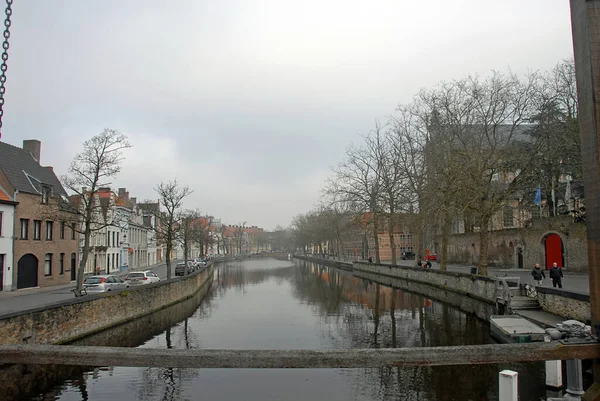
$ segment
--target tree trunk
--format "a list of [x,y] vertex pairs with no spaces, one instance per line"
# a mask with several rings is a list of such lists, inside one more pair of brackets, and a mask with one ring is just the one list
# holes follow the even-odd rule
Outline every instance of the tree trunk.
[[444,220],[442,226],[441,256],[440,265],[440,270],[445,271],[447,270],[448,252],[448,245],[449,235],[451,227],[451,219],[447,211],[444,215]]
[[[170,280],[172,276],[171,267],[171,261],[172,243],[172,239],[171,232],[169,231],[167,235],[166,242],[166,254],[167,280]],[[168,227],[168,230],[172,229]]]
[[188,247],[188,243],[187,239],[184,239],[183,243],[184,259],[185,266],[184,273],[184,275],[187,271],[188,255],[189,251]]
[[414,266],[417,266],[417,263],[421,254],[422,254],[421,249],[423,245],[423,232],[422,227],[420,221],[421,221],[419,216],[417,219],[418,223],[419,224],[413,225],[414,232],[413,237],[414,242],[414,246],[413,250],[415,254]]
[[375,256],[375,260],[377,264],[381,263],[380,258],[379,242],[378,233],[379,233],[378,220],[377,216],[373,213],[373,232],[374,238]]
[[479,275],[488,276],[488,252],[489,230],[488,226],[489,222],[489,217],[485,216],[486,217],[482,218],[480,232],[480,256],[478,273]]
[[380,320],[379,308],[380,306],[380,285],[376,284],[375,288],[376,292],[375,297],[374,320],[374,335],[373,342],[374,348],[378,348],[378,332]]
[[92,230],[91,229],[91,206],[87,206],[90,208],[86,212],[86,217],[84,235],[84,243],[82,249],[82,258],[79,264],[77,272],[76,283],[75,296],[77,297],[82,296],[82,292],[83,280],[86,266],[90,251],[90,243]]
[[388,231],[390,244],[391,254],[392,252],[391,258],[391,262],[393,266],[397,265],[396,245],[395,242],[394,233],[393,208],[388,219]]
[[390,311],[390,315],[392,330],[391,334],[392,336],[392,348],[396,348],[396,341],[397,343],[396,334],[397,330],[396,329],[395,308],[396,297],[397,295],[396,289],[392,289],[391,298]]

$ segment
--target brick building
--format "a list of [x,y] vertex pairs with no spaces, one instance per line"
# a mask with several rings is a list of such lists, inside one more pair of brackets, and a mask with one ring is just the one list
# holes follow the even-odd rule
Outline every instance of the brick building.
[[12,203],[16,202],[15,206],[14,221],[12,233],[3,233],[2,237],[12,235],[14,251],[12,260],[5,256],[3,263],[8,267],[13,266],[9,273],[7,268],[4,272],[10,275],[10,279],[4,278],[5,283],[10,282],[9,286],[3,286],[5,290],[10,290],[33,287],[43,287],[68,283],[75,279],[78,247],[77,235],[65,221],[72,220],[65,214],[56,212],[55,206],[58,202],[67,200],[65,191],[51,167],[40,165],[41,151],[41,142],[36,140],[25,140],[22,149],[0,141],[0,186]]

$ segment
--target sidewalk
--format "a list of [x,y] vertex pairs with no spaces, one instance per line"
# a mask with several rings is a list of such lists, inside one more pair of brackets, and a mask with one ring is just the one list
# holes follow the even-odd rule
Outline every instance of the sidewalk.
[[[0,291],[0,316],[6,314],[39,307],[74,298],[74,294],[71,290],[75,288],[75,282],[62,285],[48,287],[24,289],[8,292]],[[162,280],[166,274],[166,263],[162,262],[149,266],[145,266],[125,272],[114,273],[122,277],[133,271],[148,270],[152,270],[156,272]],[[172,260],[171,262],[173,269],[178,260]],[[165,274],[161,274],[154,270],[164,270]]]

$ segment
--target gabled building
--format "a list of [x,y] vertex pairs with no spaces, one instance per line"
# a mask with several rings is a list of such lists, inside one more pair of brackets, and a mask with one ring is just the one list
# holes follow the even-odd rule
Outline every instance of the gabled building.
[[66,222],[72,220],[66,212],[56,212],[58,202],[67,201],[67,195],[51,166],[41,166],[41,142],[37,140],[24,140],[22,149],[0,141],[0,184],[3,194],[4,202],[10,202],[14,209],[14,218],[2,215],[9,221],[14,220],[12,232],[3,222],[3,230],[9,230],[2,234],[2,238],[13,237],[13,257],[3,251],[3,290],[9,290],[66,284],[75,279],[78,247],[77,234]]
[[140,268],[147,267],[149,259],[148,254],[148,235],[149,227],[144,225],[143,210],[138,207],[136,198],[131,198],[132,210],[133,213],[129,222],[129,233],[128,237],[129,247],[129,270],[139,270]]
[[160,262],[163,260],[163,249],[158,244],[156,232],[157,232],[159,222],[157,216],[160,216],[160,201],[149,203],[137,203],[138,211],[142,218],[142,225],[147,229],[147,264],[150,266]]
[[14,258],[13,254],[15,218],[15,209],[17,204],[0,185],[0,291],[11,291],[13,284],[13,262]]
[[[128,226],[132,213],[130,202],[126,199],[119,198],[110,188],[106,187],[97,190],[94,196],[94,214],[94,230],[91,235],[90,242],[90,251],[83,274],[102,274],[117,273],[126,270],[128,258],[127,248],[123,249],[126,244]],[[81,234],[79,246],[79,261],[82,257],[84,242],[84,238]],[[75,195],[71,199],[74,204],[81,204]]]

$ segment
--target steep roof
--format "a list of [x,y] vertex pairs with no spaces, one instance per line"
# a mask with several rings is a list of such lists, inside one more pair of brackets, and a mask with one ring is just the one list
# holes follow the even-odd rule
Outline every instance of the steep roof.
[[8,193],[0,186],[0,203],[5,203],[12,204],[16,203],[14,201]]
[[62,185],[54,173],[52,167],[43,167],[34,159],[30,152],[18,147],[8,144],[4,142],[0,142],[0,170],[2,170],[13,187],[20,192],[35,194],[41,193],[41,185],[51,185],[54,195],[67,195]]

